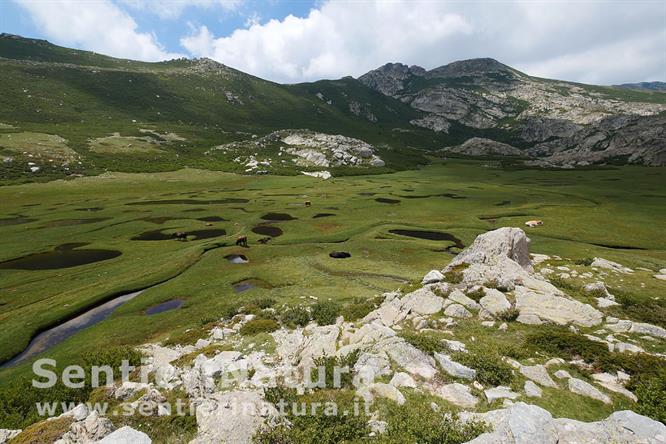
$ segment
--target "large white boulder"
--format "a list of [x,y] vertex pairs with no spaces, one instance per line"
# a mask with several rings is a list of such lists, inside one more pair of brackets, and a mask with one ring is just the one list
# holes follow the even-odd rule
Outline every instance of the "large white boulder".
[[148,435],[140,431],[138,431],[128,426],[125,426],[118,429],[99,441],[100,444],[150,444],[153,442]]

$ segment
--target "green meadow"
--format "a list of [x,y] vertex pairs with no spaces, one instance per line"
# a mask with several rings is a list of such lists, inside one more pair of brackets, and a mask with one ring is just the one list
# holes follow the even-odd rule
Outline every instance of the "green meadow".
[[[666,169],[633,167],[558,171],[505,168],[493,162],[453,160],[417,170],[378,175],[342,177],[324,181],[303,176],[250,176],[193,169],[155,173],[110,173],[71,180],[0,187],[2,241],[0,263],[0,361],[5,361],[23,351],[33,336],[122,293],[147,288],[143,293],[116,309],[108,319],[79,332],[39,356],[56,358],[60,363],[74,362],[84,353],[109,347],[168,340],[174,341],[241,306],[265,297],[276,301],[276,307],[302,305],[331,299],[343,305],[372,298],[384,292],[412,287],[428,270],[443,268],[462,245],[468,246],[478,234],[505,225],[525,228],[532,241],[531,252],[557,255],[571,263],[598,255],[638,269],[634,275],[608,283],[636,307],[651,305],[651,322],[664,325],[664,283],[651,277],[655,270],[666,267],[666,190]],[[77,266],[55,269],[16,269],[11,260],[42,253],[66,255],[76,250],[102,250],[116,254],[112,258]],[[421,239],[395,233],[390,230],[422,230],[448,233],[447,240]],[[30,360],[0,371],[0,382],[29,372]],[[182,307],[149,316],[146,310],[173,299],[183,300]],[[256,227],[283,232],[262,245],[259,240],[268,236],[251,231]],[[524,227],[524,221],[541,218],[545,225],[531,230]],[[238,235],[248,235],[249,248],[234,246]],[[351,259],[333,259],[328,255],[333,251],[350,252]],[[171,239],[172,232],[190,233],[187,242]],[[245,255],[248,263],[231,263],[228,255]],[[233,285],[247,281],[253,286],[240,293]],[[132,239],[157,236],[163,240]]]

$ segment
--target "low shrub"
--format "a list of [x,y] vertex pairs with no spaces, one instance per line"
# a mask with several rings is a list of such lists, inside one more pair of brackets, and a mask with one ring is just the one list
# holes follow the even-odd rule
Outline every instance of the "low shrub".
[[666,375],[639,379],[633,388],[638,400],[636,412],[649,417],[666,424]]
[[478,288],[474,290],[467,293],[466,295],[471,299],[477,302],[481,301],[479,300],[485,296],[485,291],[483,287],[478,287]]
[[265,298],[259,298],[254,300],[253,303],[261,309],[266,309],[272,307],[277,302],[273,299],[268,297],[263,297]]
[[464,263],[456,266],[444,273],[444,280],[449,283],[456,284],[463,282],[463,272],[469,265]]
[[324,302],[318,302],[312,306],[312,317],[320,326],[327,325],[335,324],[337,318],[341,313],[340,307],[337,303],[330,301]]
[[306,325],[310,322],[311,318],[311,314],[307,309],[300,307],[295,307],[288,309],[282,313],[281,318],[282,323],[292,328],[297,326],[301,327]]
[[56,442],[63,434],[69,430],[70,426],[74,420],[69,417],[64,417],[51,420],[42,421],[31,425],[24,430],[15,438],[11,440],[12,444],[25,444],[48,443]]
[[401,334],[401,337],[410,344],[424,352],[431,355],[437,352],[441,352],[447,349],[440,339],[430,334],[406,331]]
[[264,389],[264,393],[266,401],[271,403],[277,406],[281,402],[290,404],[296,401],[298,396],[296,388],[288,387],[281,385],[277,385],[274,387],[269,387]]
[[520,311],[516,308],[509,308],[507,309],[502,311],[496,314],[496,317],[500,320],[506,322],[512,322],[516,320],[520,314]]
[[378,305],[375,300],[369,300],[357,299],[351,303],[344,306],[341,311],[342,316],[348,321],[351,321],[364,318],[368,314],[372,311],[377,308]]
[[601,358],[607,356],[609,352],[605,344],[593,341],[579,334],[573,332],[564,327],[548,326],[544,326],[538,331],[527,335],[524,344],[527,348],[539,350],[551,356],[559,357],[568,360],[576,359],[580,358],[589,363],[597,362]]
[[594,258],[587,257],[575,261],[575,264],[580,265],[587,266],[591,266],[594,260]]
[[434,411],[429,404],[410,401],[401,406],[391,403],[387,408],[386,420],[388,424],[387,432],[379,437],[378,442],[389,444],[415,443],[424,444],[457,444],[470,441],[489,429],[484,423],[475,421],[461,422],[455,414],[446,414]]
[[[325,372],[324,385],[324,389],[332,389],[351,388],[353,381],[353,374],[352,370],[358,359],[359,350],[344,357],[322,357],[315,360],[311,375],[311,381],[315,383],[319,382],[318,368],[323,368]],[[335,369],[341,369],[348,368],[349,372],[340,372],[340,381],[336,385],[335,376]]]
[[246,322],[240,329],[240,332],[242,335],[249,336],[265,332],[272,332],[278,330],[280,327],[279,323],[274,320],[266,319],[257,319]]
[[477,372],[477,380],[482,383],[494,386],[501,385],[508,385],[513,381],[514,377],[513,370],[510,365],[504,362],[499,354],[493,351],[489,351],[482,353],[457,353],[453,356],[453,360],[476,370]]
[[[358,407],[360,415],[344,413],[355,411],[354,392],[349,390],[325,390],[298,397],[295,403],[285,408],[286,418],[292,426],[279,426],[267,432],[256,434],[253,442],[260,444],[332,444],[358,442],[365,442],[370,431],[367,424],[368,418],[364,412],[363,406]],[[293,405],[297,411],[302,414],[294,414]]]

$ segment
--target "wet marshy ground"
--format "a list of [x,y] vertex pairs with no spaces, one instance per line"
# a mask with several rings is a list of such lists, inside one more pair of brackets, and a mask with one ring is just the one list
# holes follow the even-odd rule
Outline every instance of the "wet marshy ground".
[[[176,239],[173,233],[166,233],[165,230],[152,230],[144,232],[130,239],[140,241],[158,241]],[[194,236],[195,240],[208,239],[226,235],[226,230],[222,229],[200,229],[202,230],[182,231],[188,236],[186,237]]]
[[312,217],[313,219],[329,217],[336,216],[336,214],[332,213],[318,213]]
[[197,218],[197,220],[207,222],[220,222],[227,221],[229,220],[218,216],[209,216],[205,217]]
[[24,224],[36,221],[36,219],[20,216],[15,216],[17,217],[5,218],[0,218],[0,226],[6,226]]
[[99,249],[78,249],[88,244],[84,243],[71,243],[69,244],[63,244],[50,251],[33,254],[0,263],[0,269],[40,270],[57,269],[74,267],[107,260],[115,258],[121,255],[122,251]]
[[227,198],[223,199],[206,200],[196,199],[178,199],[156,200],[139,201],[127,203],[124,205],[211,205],[218,204],[241,203],[248,203],[250,199],[238,198]]
[[113,219],[110,217],[99,217],[97,218],[68,219],[62,219],[45,222],[42,227],[46,228],[59,227],[79,225],[89,224],[101,222]]
[[398,235],[403,236],[427,240],[442,241],[447,241],[454,242],[457,248],[465,248],[461,240],[449,233],[436,231],[420,230],[392,229],[389,233]]

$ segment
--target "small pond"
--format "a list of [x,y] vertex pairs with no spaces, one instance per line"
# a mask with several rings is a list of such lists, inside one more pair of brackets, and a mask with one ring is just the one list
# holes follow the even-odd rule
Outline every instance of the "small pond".
[[72,243],[70,244],[63,244],[50,251],[33,254],[0,263],[0,269],[42,270],[69,268],[112,259],[121,255],[122,251],[99,249],[77,249],[88,244],[84,243]]
[[148,308],[145,312],[146,315],[153,315],[180,308],[185,302],[183,299],[171,299],[173,300],[166,301]]

